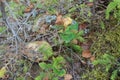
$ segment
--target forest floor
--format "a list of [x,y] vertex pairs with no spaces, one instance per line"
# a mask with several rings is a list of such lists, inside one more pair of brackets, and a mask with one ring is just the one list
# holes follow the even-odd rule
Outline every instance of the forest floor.
[[58,0],[60,1],[54,0],[32,0],[28,1],[16,0],[12,0],[8,2],[4,1],[2,2],[5,4],[6,14],[5,21],[2,20],[3,16],[2,11],[0,14],[0,76],[1,80],[119,80],[120,72],[120,26],[119,21],[112,16],[111,15],[109,20],[105,20],[105,12],[108,5],[110,1],[108,0],[102,1],[104,0],[97,0],[93,2],[90,2],[78,0]]

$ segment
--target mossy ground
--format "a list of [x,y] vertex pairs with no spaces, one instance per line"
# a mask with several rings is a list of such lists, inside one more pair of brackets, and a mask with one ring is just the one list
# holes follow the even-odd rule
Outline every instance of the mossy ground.
[[[114,58],[115,56],[116,61],[119,57],[120,59],[120,26],[116,26],[118,27],[114,27],[107,29],[108,30],[102,32],[102,34],[99,33],[96,39],[95,39],[93,44],[91,48],[92,53],[96,56],[96,61],[98,58],[99,60],[101,56],[105,54],[109,54],[113,56]],[[110,74],[112,74],[112,72],[110,73],[106,71],[105,70],[106,66],[100,65],[96,66],[94,66],[94,69],[89,71],[90,70],[87,70],[87,74],[86,72],[82,77],[83,80],[110,80]],[[116,80],[119,80],[120,78],[118,77],[117,76]],[[112,65],[112,62],[111,63]]]
[[[92,52],[94,56],[95,55],[96,60],[100,58],[102,55],[107,54],[113,55],[117,60],[120,56],[120,26],[113,27],[115,26],[117,21],[115,20],[114,19],[107,23],[105,23],[105,26],[109,26],[104,30],[98,31],[96,28],[97,27],[101,27],[98,25],[100,24],[99,22],[106,16],[101,16],[105,14],[103,13],[96,18],[98,20],[96,20],[92,22],[97,24],[93,25],[95,24],[91,24],[91,21],[94,20],[90,18],[90,13],[88,16],[88,12],[89,14],[91,8],[85,6],[87,5],[83,4],[81,6],[77,3],[81,2],[78,0],[60,0],[60,2],[59,2],[56,0],[49,0],[51,1],[45,0],[42,5],[37,8],[44,6],[41,8],[50,14],[55,14],[60,13],[64,16],[70,16],[79,23],[87,22],[90,23],[90,28],[94,28],[95,30],[96,31],[92,31],[89,33],[93,33],[96,35],[90,35],[93,42],[92,46],[91,47],[91,54]],[[12,52],[8,51],[8,54],[2,54],[4,51],[4,53],[7,52],[7,49],[3,49],[7,47],[0,46],[0,55],[1,53],[0,60],[0,67],[9,62],[11,63],[12,61],[12,64],[9,64],[11,71],[8,72],[10,73],[9,77],[11,77],[17,80],[23,80],[27,73],[32,73],[29,77],[31,78],[31,76],[34,77],[40,72],[39,70],[39,66],[32,63],[31,63],[28,59],[26,63],[26,59],[22,59],[22,61],[20,56],[20,60],[16,58],[18,55],[19,54],[14,55],[15,52],[11,51]],[[101,66],[94,66],[93,70],[92,68],[88,69],[87,65],[84,66],[80,63],[81,57],[80,57],[80,61],[76,56],[75,53],[72,53],[73,52],[69,50],[68,55],[67,55],[67,50],[66,53],[67,57],[72,61],[68,61],[73,65],[65,65],[68,67],[70,66],[70,68],[67,73],[70,73],[74,75],[73,78],[73,80],[78,80],[76,75],[79,75],[80,79],[81,78],[80,80],[109,80],[109,73],[105,71],[105,66],[99,65]],[[97,12],[102,11],[97,9],[95,14],[97,14]],[[30,21],[32,21],[34,17],[30,17]],[[69,54],[71,57],[71,54],[73,54],[73,58],[68,56]],[[34,80],[32,79],[30,79],[26,78],[26,80]],[[107,6],[105,1],[104,7],[105,6]],[[36,18],[39,18],[39,16],[36,16]],[[73,68],[74,64],[76,66]],[[35,5],[40,3],[35,2],[37,3]],[[35,19],[35,21],[37,20],[39,19]],[[14,78],[14,74],[16,78]],[[98,8],[97,6],[95,9]],[[103,20],[103,21],[104,22],[106,20]],[[107,4],[109,2],[108,0]],[[92,17],[97,17],[95,16],[94,16]],[[0,41],[2,41],[1,38]],[[79,10],[84,10],[82,11]],[[92,26],[95,26],[95,28],[94,27]],[[35,70],[33,71],[30,70]],[[31,35],[30,33],[29,35]],[[14,60],[14,64],[13,62]],[[119,78],[118,80],[120,80]],[[10,54],[11,53],[13,54]],[[6,57],[3,57],[4,56]],[[15,59],[14,58],[15,56]],[[4,58],[6,59],[3,59]],[[34,74],[35,73],[37,74]]]
[[114,56],[115,56],[117,57],[115,58],[120,57],[120,53],[119,55],[120,51],[120,26],[115,27],[117,28],[113,28],[113,27],[109,29],[104,32],[103,31],[101,35],[99,32],[99,35],[95,41],[94,42],[92,48],[91,46],[91,51],[95,54],[96,58],[97,58],[102,55],[106,53],[111,54]]

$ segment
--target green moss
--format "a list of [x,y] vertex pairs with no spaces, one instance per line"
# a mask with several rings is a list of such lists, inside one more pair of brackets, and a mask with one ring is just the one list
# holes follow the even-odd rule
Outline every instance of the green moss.
[[83,73],[82,80],[109,80],[108,77],[109,79],[108,73],[107,75],[105,71],[104,73],[99,69],[101,68],[96,69],[98,68],[95,69],[91,71],[87,71],[84,75]]
[[[96,60],[100,59],[103,60],[105,60],[100,58],[105,54],[109,54],[115,58],[115,61],[117,61],[117,60],[120,56],[120,26],[114,28],[113,28],[112,28],[108,30],[105,30],[107,31],[102,33],[102,34],[99,33],[97,38],[95,39],[93,44],[91,48],[92,53],[96,56]],[[109,80],[111,78],[112,72],[110,74],[107,70],[106,72],[107,65],[97,64],[99,65],[94,66],[94,69],[90,71],[87,71],[82,77],[83,79],[81,80]],[[112,66],[111,67],[115,65],[113,64],[120,65],[116,62],[112,61],[110,63]],[[118,80],[119,77],[116,77],[117,80]]]
[[91,52],[92,50],[94,54],[95,52],[96,57],[100,57],[98,56],[105,54],[103,53],[107,53],[114,54],[114,56],[120,57],[119,53],[120,51],[120,26],[117,27],[113,29],[109,29],[111,30],[106,31],[106,33],[99,34],[99,38],[98,36],[97,40],[95,40],[94,44],[91,48]]

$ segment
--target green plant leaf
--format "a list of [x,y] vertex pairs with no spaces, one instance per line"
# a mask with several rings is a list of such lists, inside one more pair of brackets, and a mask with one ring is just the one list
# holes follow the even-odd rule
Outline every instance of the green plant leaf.
[[117,76],[117,70],[114,70],[112,73],[111,78],[110,76],[111,80],[115,80]]
[[39,76],[36,77],[35,80],[43,80],[43,79],[46,75],[46,73],[45,72],[41,72],[39,75]]
[[24,77],[19,77],[17,78],[15,79],[17,80],[25,80]]
[[29,68],[25,65],[23,69],[24,72],[26,73],[28,69]]
[[106,71],[108,72],[112,66],[111,64],[110,64],[106,66]]
[[36,7],[41,8],[44,6],[41,4],[40,4]]
[[100,27],[103,29],[105,29],[105,26],[103,21],[100,22]]
[[65,41],[65,43],[68,43],[76,37],[76,34],[72,32],[65,32],[61,34],[60,35],[63,41]]
[[84,42],[86,40],[82,37],[80,36],[76,38],[81,42]]
[[6,27],[5,26],[1,26],[3,27],[0,27],[0,33],[4,31],[5,29],[6,31]]
[[72,30],[78,31],[78,23],[76,21],[75,23],[68,26],[65,31],[74,31]]
[[69,9],[69,12],[74,12],[76,9],[76,7],[71,7],[73,8]]
[[39,63],[39,65],[43,70],[47,68],[47,64],[43,62],[41,63]]
[[61,77],[65,75],[66,73],[66,72],[63,68],[62,70],[54,69],[53,71],[57,76]]
[[82,52],[82,48],[78,45],[74,44],[70,44],[70,47],[78,53],[81,53]]
[[50,44],[45,41],[42,41],[42,42],[39,47],[39,52],[41,52],[44,56],[44,60],[46,60],[53,55],[53,51],[51,46],[50,45]]
[[120,2],[120,0],[115,0],[113,1],[119,4]]
[[56,77],[54,77],[53,80],[58,80],[58,78]]
[[76,33],[78,30],[78,23],[74,23],[76,24],[72,24],[66,28],[66,30],[62,33],[60,35],[63,41],[65,41],[65,43],[68,43],[72,40],[76,38]]
[[37,80],[41,80],[41,76],[38,76],[34,79]]
[[59,76],[61,77],[65,75],[66,73],[67,72],[63,69],[61,70],[60,71],[58,75]]
[[78,32],[78,36],[82,36],[84,33],[84,31],[82,30]]
[[57,69],[59,69],[63,66],[62,65],[65,61],[63,57],[61,56],[59,56],[55,58],[53,56],[53,67]]
[[93,0],[89,0],[89,2],[93,2]]
[[108,54],[105,54],[101,57],[104,59],[111,60],[109,61],[114,61],[115,59],[113,56]]
[[106,13],[106,19],[109,19],[110,12],[116,8],[117,4],[116,2],[109,2],[111,3],[107,6]]
[[3,78],[6,72],[6,68],[4,67],[3,66],[0,70],[0,78]]
[[107,65],[111,65],[111,62],[115,62],[115,58],[111,55],[107,54],[104,54],[104,55],[99,58],[101,59],[94,60],[93,63],[95,65],[99,64],[109,66]]
[[51,68],[52,66],[52,64],[47,64],[44,62],[40,63],[39,62],[39,66],[44,70],[47,70]]

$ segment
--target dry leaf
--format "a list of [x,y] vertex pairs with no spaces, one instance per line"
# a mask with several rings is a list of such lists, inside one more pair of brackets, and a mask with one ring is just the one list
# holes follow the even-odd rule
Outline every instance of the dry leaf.
[[95,56],[91,56],[90,59],[92,62],[95,60]]
[[65,17],[67,18],[63,18],[63,24],[66,30],[66,27],[72,23],[72,19],[69,17]]
[[35,7],[34,6],[32,3],[29,5],[29,9],[30,7],[31,9]]
[[14,2],[19,4],[21,2],[18,0],[14,0]]
[[90,58],[92,56],[90,51],[88,50],[84,50],[82,53],[82,57],[86,58]]
[[40,45],[46,41],[34,41],[36,42],[31,42],[25,46],[27,47],[25,48],[30,49],[36,51],[38,51]]
[[79,27],[79,31],[82,30],[83,30],[87,27],[87,23],[83,22],[85,23],[80,24]]
[[31,8],[27,7],[24,11],[25,13],[29,13],[31,10]]
[[50,80],[48,79],[50,78],[46,77],[42,80]]
[[72,75],[71,74],[67,74],[64,76],[64,80],[71,80],[72,79]]
[[29,13],[34,7],[35,6],[31,3],[24,11],[25,13]]
[[77,39],[73,39],[72,42],[74,44],[78,44],[78,40]]
[[95,4],[92,2],[87,2],[86,4],[87,6],[91,7]]
[[55,24],[59,25],[63,25],[65,28],[65,30],[67,26],[71,24],[72,24],[72,19],[69,17],[63,18],[62,15],[58,15],[56,20]]
[[45,24],[42,25],[42,27],[46,28],[44,29],[49,29],[49,25]]
[[59,25],[63,25],[63,22],[62,15],[58,15],[56,20],[55,24]]

